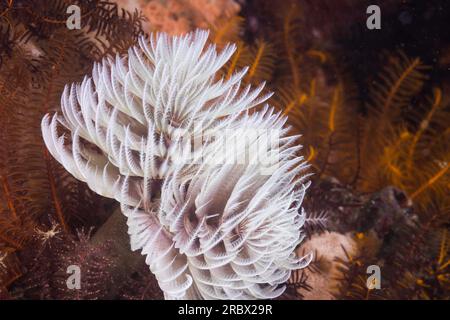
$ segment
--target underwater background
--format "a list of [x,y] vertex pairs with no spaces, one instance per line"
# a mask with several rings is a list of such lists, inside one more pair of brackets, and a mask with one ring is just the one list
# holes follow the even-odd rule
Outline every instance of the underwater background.
[[[80,81],[91,72],[92,64],[110,55],[125,54],[141,35],[156,31],[179,35],[201,28],[210,30],[210,42],[221,48],[230,42],[237,43],[237,50],[220,74],[227,79],[241,67],[250,66],[244,82],[257,85],[265,80],[267,90],[275,93],[268,102],[286,115],[294,133],[300,135],[305,157],[311,165],[312,183],[303,203],[307,216],[305,230],[307,237],[297,249],[298,253],[315,252],[314,259],[307,268],[293,272],[281,299],[450,299],[450,279],[449,233],[450,213],[450,1],[396,0],[375,1],[353,0],[235,0],[138,0],[134,1],[58,0],[1,0],[0,8],[0,298],[5,299],[163,299],[162,293],[140,254],[131,252],[122,217],[115,202],[98,196],[64,170],[49,154],[41,137],[41,119],[45,113],[60,109],[60,98],[65,84]],[[81,290],[68,290],[66,283],[68,265],[79,265],[86,271],[87,283]],[[66,25],[67,7],[74,4],[81,8],[81,30],[69,30]],[[381,9],[380,29],[369,29],[367,7],[375,4]],[[368,266],[378,266],[382,277],[369,284]]]

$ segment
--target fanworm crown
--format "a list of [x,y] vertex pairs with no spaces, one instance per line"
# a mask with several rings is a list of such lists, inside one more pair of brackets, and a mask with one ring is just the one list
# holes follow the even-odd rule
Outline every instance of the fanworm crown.
[[[129,49],[127,58],[106,59],[93,67],[92,78],[86,77],[81,84],[67,85],[61,98],[62,114],[46,115],[42,121],[43,138],[51,154],[75,177],[87,183],[92,190],[103,196],[118,199],[127,218],[132,250],[141,250],[167,299],[236,299],[275,298],[281,294],[292,270],[306,266],[312,257],[296,257],[294,250],[302,239],[301,229],[305,218],[301,205],[308,183],[303,172],[308,166],[298,154],[297,136],[289,136],[284,117],[267,106],[259,110],[250,110],[266,101],[271,94],[262,95],[264,84],[253,90],[250,86],[240,88],[247,69],[243,69],[226,80],[216,75],[235,51],[235,45],[228,45],[219,54],[213,45],[206,46],[208,35],[207,31],[197,31],[181,37],[170,37],[164,34],[151,35],[150,39],[141,38],[138,46]],[[238,141],[230,149],[228,141]]]

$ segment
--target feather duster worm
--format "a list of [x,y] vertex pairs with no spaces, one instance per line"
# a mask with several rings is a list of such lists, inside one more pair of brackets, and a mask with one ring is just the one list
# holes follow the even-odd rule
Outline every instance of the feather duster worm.
[[[249,86],[241,89],[241,82],[246,73],[247,67],[225,80],[217,78],[217,73],[233,54],[235,47],[229,44],[219,54],[213,45],[206,47],[208,32],[198,31],[182,37],[170,37],[160,34],[139,41],[139,47],[130,48],[127,58],[108,59],[94,66],[92,78],[86,77],[81,84],[67,86],[62,96],[62,115],[44,116],[42,123],[44,141],[51,154],[75,177],[87,183],[92,190],[103,196],[118,199],[127,218],[132,250],[141,250],[167,299],[234,299],[275,298],[281,294],[292,270],[306,266],[312,257],[297,258],[294,251],[302,239],[301,228],[305,219],[300,207],[308,184],[302,172],[308,167],[298,153],[297,136],[288,136],[285,118],[267,106],[256,112],[248,111],[269,98],[271,94],[261,95],[265,84],[253,89]],[[250,129],[251,135],[231,148],[222,148],[231,140],[242,140],[242,130]],[[58,124],[71,135],[66,139],[58,130]]]

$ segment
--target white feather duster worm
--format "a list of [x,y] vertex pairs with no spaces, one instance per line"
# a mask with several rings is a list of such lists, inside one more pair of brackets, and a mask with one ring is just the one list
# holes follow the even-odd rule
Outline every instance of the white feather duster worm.
[[[272,298],[279,296],[284,290],[283,283],[289,278],[291,270],[306,267],[311,257],[295,258],[294,249],[302,241],[301,229],[304,219],[301,204],[308,184],[301,175],[307,164],[298,155],[299,146],[295,144],[296,137],[288,136],[284,118],[267,107],[250,115],[248,110],[264,102],[270,95],[260,96],[264,85],[252,90],[249,86],[241,89],[241,81],[247,69],[237,73],[228,80],[217,79],[217,72],[227,61],[235,50],[235,46],[227,46],[219,54],[213,45],[205,49],[208,33],[203,30],[181,37],[170,37],[161,33],[148,40],[141,38],[138,46],[130,49],[127,58],[108,59],[94,66],[92,78],[85,78],[82,83],[67,86],[62,96],[62,115],[45,116],[42,122],[43,137],[49,151],[72,175],[88,184],[91,189],[101,195],[117,199],[127,217],[132,250],[141,250],[167,299],[237,299]],[[67,138],[58,132],[58,123],[71,135]],[[242,135],[242,129],[250,130],[250,136]],[[231,149],[228,141],[238,141]]]

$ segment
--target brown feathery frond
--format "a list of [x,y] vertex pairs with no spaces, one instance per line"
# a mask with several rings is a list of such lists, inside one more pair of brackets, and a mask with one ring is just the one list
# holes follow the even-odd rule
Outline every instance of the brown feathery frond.
[[383,290],[370,289],[367,285],[367,276],[366,269],[369,264],[370,266],[370,258],[362,256],[352,257],[345,248],[346,247],[341,246],[346,258],[336,258],[338,276],[336,276],[336,280],[338,280],[338,287],[334,294],[337,299],[352,300],[377,300],[384,299]]
[[411,59],[402,52],[400,50],[398,53],[389,56],[387,63],[379,74],[377,79],[373,81],[370,94],[370,100],[367,106],[369,109],[369,113],[375,114],[379,117],[387,117],[387,120],[394,120],[399,114],[402,108],[406,107],[411,102],[411,98],[418,94],[422,88],[424,83],[427,79],[425,72],[429,69],[419,58]]
[[[21,177],[15,169],[20,157],[15,148],[15,144],[23,138],[16,126],[15,120],[20,109],[24,108],[26,104],[25,91],[20,84],[20,80],[15,80],[8,71],[4,65],[4,73],[2,78],[0,78],[0,91],[2,94],[0,100],[0,112],[2,116],[0,119],[0,181],[1,185],[0,192],[0,248],[12,248],[16,250],[23,248],[24,244],[31,238],[34,225],[33,220],[37,216],[33,215],[33,209],[28,202],[26,190],[21,189],[26,177]],[[18,74],[22,74],[21,69],[17,69]]]
[[[70,175],[48,155],[41,138],[40,121],[44,113],[58,107],[62,90],[66,82],[79,82],[94,62],[110,54],[121,53],[142,34],[142,16],[136,12],[119,11],[117,5],[110,1],[87,0],[89,1],[42,0],[37,7],[34,0],[0,2],[0,9],[0,151],[0,250],[7,250],[12,253],[27,248],[36,234],[36,227],[49,215],[56,220],[64,231],[69,232],[80,222],[90,218],[99,205],[98,197]],[[67,7],[74,4],[81,7],[81,30],[69,30],[66,25]],[[5,285],[0,282],[0,287]]]
[[252,57],[249,46],[242,41],[238,41],[236,44],[236,49],[232,56],[221,71],[221,76],[228,80],[232,77],[234,73],[249,65],[252,61]]
[[329,85],[321,74],[310,81],[309,89],[298,97],[293,88],[281,87],[279,101],[275,104],[284,109],[284,113],[289,116],[289,121],[296,132],[302,132],[302,143],[309,148],[308,160],[312,163],[317,173],[315,180],[325,175],[333,176],[346,183],[350,183],[355,173],[356,161],[355,140],[357,112],[355,106],[346,95],[342,81],[335,85]]
[[301,291],[309,291],[313,289],[308,283],[308,277],[305,270],[295,270],[291,275],[287,282],[287,287],[284,296],[289,299],[303,299],[304,297]]
[[292,81],[293,86],[297,91],[300,87],[302,80],[300,70],[300,63],[299,58],[301,57],[298,53],[298,43],[296,40],[301,34],[299,27],[301,25],[295,20],[300,17],[298,5],[294,3],[289,3],[291,4],[284,7],[285,11],[282,20],[282,37],[279,38],[282,43],[280,47],[287,58],[286,68],[290,72],[281,72],[288,77],[284,81]]
[[449,169],[450,153],[448,122],[450,118],[448,107],[444,107],[442,101],[442,93],[440,89],[435,89],[433,97],[426,100],[426,107],[420,107],[409,114],[410,121],[402,125],[392,136],[386,137],[383,141],[384,149],[380,158],[381,171],[384,176],[385,181],[380,183],[390,183],[406,191],[416,203],[424,208],[430,204],[436,198],[445,202],[450,177],[448,173]]
[[317,233],[321,233],[327,230],[327,224],[329,219],[328,215],[330,214],[326,211],[322,211],[316,212],[313,211],[308,214],[307,215],[305,222],[304,229],[307,236],[308,237],[312,237],[310,236]]
[[[411,102],[412,98],[419,94],[427,77],[425,73],[428,67],[423,64],[419,58],[413,59],[407,57],[403,52],[399,52],[389,57],[388,62],[378,76],[377,80],[372,82],[370,90],[370,99],[367,104],[368,115],[363,120],[365,123],[362,129],[359,151],[362,165],[359,177],[359,182],[358,187],[366,191],[379,189],[382,184],[382,181],[379,176],[379,164],[385,149],[385,140],[390,139],[397,135],[393,127],[402,123],[402,112]],[[378,131],[378,135],[373,133]]]
[[18,279],[22,274],[20,267],[20,263],[15,253],[9,250],[0,249],[0,294],[3,292],[2,288],[6,288],[12,283]]
[[271,80],[275,67],[275,51],[273,45],[269,42],[259,39],[255,43],[250,49],[252,58],[252,62],[245,64],[249,66],[249,70],[244,80],[248,82],[256,82],[267,81]]
[[[403,254],[394,256],[396,262],[391,266],[397,271],[389,278],[390,286],[388,292],[389,299],[424,299],[428,300],[433,299],[448,299],[450,296],[450,274],[449,247],[448,232],[447,228],[440,228],[427,223],[424,228],[420,231],[422,241],[413,243],[398,244],[397,246]],[[392,273],[388,271],[388,276]]]
[[232,76],[234,72],[248,66],[248,71],[243,81],[246,83],[259,83],[263,81],[270,81],[275,68],[274,61],[275,63],[275,52],[272,44],[263,40],[258,40],[252,45],[248,45],[241,41],[236,44],[236,50],[222,71],[225,78],[228,79]]
[[228,43],[233,42],[237,42],[241,40],[240,37],[243,27],[244,19],[239,16],[233,16],[232,18],[224,20],[220,20],[214,25],[210,26],[211,32],[210,40],[214,43],[218,45],[220,48]]

